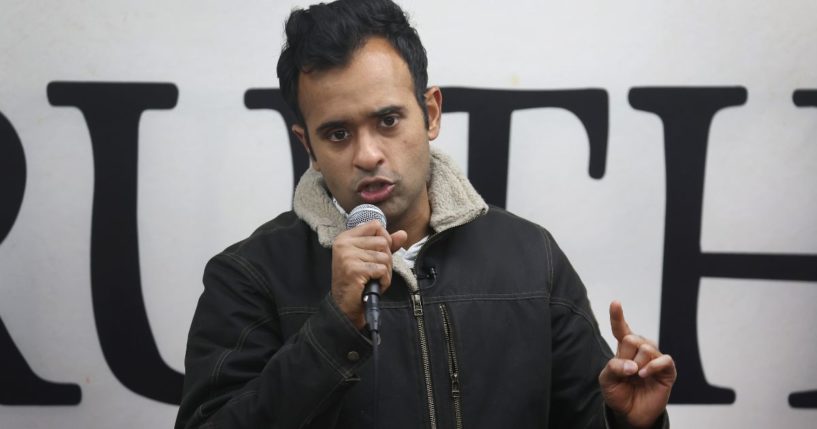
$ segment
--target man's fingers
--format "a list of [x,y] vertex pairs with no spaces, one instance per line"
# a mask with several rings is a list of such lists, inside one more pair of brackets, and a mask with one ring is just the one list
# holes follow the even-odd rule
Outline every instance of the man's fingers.
[[359,255],[356,255],[357,258],[365,262],[373,262],[385,265],[389,265],[392,260],[391,255],[384,252],[375,250],[361,249]]
[[399,230],[392,234],[391,235],[391,251],[394,252],[403,247],[407,240],[407,233],[403,230]]
[[359,237],[351,237],[346,240],[347,244],[356,248],[381,252],[389,255],[391,254],[389,240],[382,236],[363,236]]
[[356,283],[362,287],[361,281],[365,282],[372,278],[379,281],[381,288],[381,292],[385,292],[391,283],[392,253],[404,245],[407,238],[406,232],[401,230],[391,234],[376,220],[367,222],[345,231],[338,235],[333,245],[333,254],[342,262],[339,266],[339,273],[345,278],[352,280],[352,284]]
[[369,279],[376,279],[382,282],[383,278],[391,272],[387,265],[373,262],[360,262],[354,265],[352,268],[356,274],[367,281]]
[[362,224],[360,224],[355,227],[342,232],[339,236],[343,236],[348,238],[353,237],[366,237],[377,236],[385,238],[390,247],[392,239],[391,236],[379,221],[373,220]]
[[381,291],[385,291],[389,286],[391,279],[392,258],[391,253],[392,237],[378,221],[371,221],[342,232],[335,239],[332,246],[332,280],[331,293],[333,298],[340,308],[359,329],[365,324],[361,295],[365,283],[372,279],[380,280]]
[[673,360],[670,355],[662,355],[649,362],[649,363],[639,370],[638,374],[642,378],[654,377],[664,379],[670,384],[674,382],[677,376],[675,365]]
[[386,239],[387,243],[387,249],[391,249],[393,240],[391,234],[389,234],[387,230],[377,221],[373,221],[371,222],[375,223],[377,228],[375,232],[376,236],[382,237]]
[[617,299],[611,302],[609,311],[610,313],[611,328],[615,338],[620,342],[623,338],[631,333],[629,326],[624,318],[623,308],[621,304]]
[[646,343],[646,340],[642,337],[638,335],[630,333],[619,339],[617,350],[616,357],[626,359],[634,359],[641,345]]
[[628,378],[634,375],[638,372],[638,367],[634,361],[627,359],[614,358],[609,360],[607,364],[600,374],[599,377],[599,382],[601,386],[608,386],[619,382],[620,380]]
[[633,359],[640,369],[647,365],[651,361],[661,356],[660,352],[650,344],[645,342],[639,346],[638,351]]
[[[620,382],[637,374],[641,378],[647,378],[652,377],[659,378],[671,385],[675,380],[677,376],[675,365],[673,359],[668,355],[661,355],[651,359],[645,365],[641,366],[635,361],[630,359],[614,358],[610,359],[605,367],[599,375],[599,381],[601,386],[606,386]],[[646,348],[652,348],[648,344]]]

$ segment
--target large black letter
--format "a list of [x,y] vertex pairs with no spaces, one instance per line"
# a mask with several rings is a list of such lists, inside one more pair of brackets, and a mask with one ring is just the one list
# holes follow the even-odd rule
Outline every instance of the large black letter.
[[137,228],[137,177],[138,125],[142,112],[148,109],[169,109],[175,106],[179,94],[175,85],[167,83],[115,83],[53,82],[48,85],[48,98],[53,106],[76,106],[83,114],[89,129],[94,158],[95,177],[91,245],[91,275],[94,312],[101,345],[107,362],[115,376],[128,388],[145,397],[172,404],[180,403],[183,377],[162,360],[155,343],[146,313],[141,288]]
[[277,111],[283,118],[286,124],[290,147],[293,172],[293,192],[299,181],[300,178],[309,166],[309,159],[304,149],[295,135],[290,131],[295,122],[295,117],[287,105],[281,94],[279,89],[250,89],[245,92],[245,106],[250,109],[271,109]]
[[[0,404],[7,405],[77,405],[81,399],[81,391],[78,385],[72,384],[51,383],[40,378],[32,370],[15,344],[4,323],[0,318],[0,383]],[[26,173],[25,158],[21,142],[11,123],[0,112],[0,171],[2,175],[0,182],[0,243],[2,243],[14,224],[21,206],[25,187]]]
[[471,182],[487,202],[505,208],[507,189],[511,115],[514,110],[545,107],[553,107],[565,109],[577,116],[584,126],[588,135],[590,147],[589,175],[596,179],[602,178],[605,170],[608,130],[608,96],[604,89],[557,90],[500,90],[447,87],[442,89],[444,96],[444,112],[467,112],[469,116],[468,176]]
[[735,401],[735,391],[712,386],[705,379],[700,358],[696,321],[700,279],[706,277],[741,278],[788,280],[817,280],[817,257],[809,255],[743,254],[701,252],[700,242],[705,164],[709,129],[714,115],[722,108],[744,104],[747,96],[745,88],[734,87],[691,88],[633,88],[629,95],[630,103],[634,108],[656,113],[663,121],[666,170],[666,209],[660,335],[663,350],[672,355],[683,372],[674,386],[670,402],[690,404],[727,404]]
[[22,145],[17,134],[12,125],[1,112],[0,114],[0,172],[2,172],[2,180],[0,180],[0,225],[0,243],[2,243],[14,224],[22,203],[26,178],[26,163]]
[[[789,397],[789,405],[796,408],[817,408],[817,390],[793,393]],[[801,107],[817,107],[817,90],[796,90],[793,94],[793,101],[796,106]]]

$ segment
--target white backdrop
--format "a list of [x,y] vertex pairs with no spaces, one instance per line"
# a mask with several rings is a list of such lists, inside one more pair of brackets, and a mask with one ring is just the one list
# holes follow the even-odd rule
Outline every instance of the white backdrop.
[[[27,175],[24,199],[16,223],[0,246],[0,317],[29,365],[42,379],[80,385],[83,400],[76,406],[0,406],[0,428],[136,428],[171,427],[177,407],[147,399],[128,390],[113,376],[102,354],[93,315],[90,282],[91,209],[94,185],[93,161],[88,127],[78,109],[50,105],[45,90],[51,81],[170,82],[180,90],[175,109],[146,111],[139,127],[138,226],[142,286],[150,325],[163,360],[181,373],[187,332],[201,285],[201,273],[206,259],[291,205],[292,171],[286,126],[275,110],[247,110],[242,99],[249,88],[277,88],[275,69],[285,17],[295,5],[281,1],[88,1],[76,2],[0,0],[0,112],[13,124],[25,151]],[[622,299],[630,325],[648,337],[658,337],[664,233],[665,173],[662,123],[656,115],[631,108],[627,98],[630,88],[645,86],[744,86],[748,93],[747,103],[717,113],[709,135],[701,245],[703,251],[817,254],[817,109],[794,106],[791,94],[797,89],[817,89],[817,3],[806,0],[773,1],[716,1],[463,1],[403,1],[428,51],[431,85],[508,89],[603,88],[609,94],[610,120],[606,175],[599,181],[587,176],[588,137],[576,117],[560,109],[532,109],[515,112],[512,117],[507,209],[550,228],[584,279],[605,337],[612,343],[606,312],[610,299]],[[670,405],[674,428],[814,427],[817,409],[793,409],[786,400],[791,392],[817,389],[817,283],[703,278],[698,311],[699,345],[708,382],[737,391],[734,405]],[[435,142],[467,168],[468,114],[444,114],[442,136]]]

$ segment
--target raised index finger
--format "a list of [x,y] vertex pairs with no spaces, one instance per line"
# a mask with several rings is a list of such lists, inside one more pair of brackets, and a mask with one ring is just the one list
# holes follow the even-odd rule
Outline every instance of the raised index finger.
[[617,300],[611,302],[609,311],[610,313],[610,321],[613,334],[618,341],[621,342],[625,336],[631,334],[632,332],[624,317],[622,304]]

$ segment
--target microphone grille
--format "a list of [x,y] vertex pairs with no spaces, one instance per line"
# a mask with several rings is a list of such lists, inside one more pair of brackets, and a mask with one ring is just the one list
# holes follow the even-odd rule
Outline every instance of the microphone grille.
[[347,218],[347,229],[350,229],[367,222],[374,220],[378,220],[383,226],[385,228],[387,224],[385,215],[377,206],[370,204],[362,204],[355,207],[349,214]]

